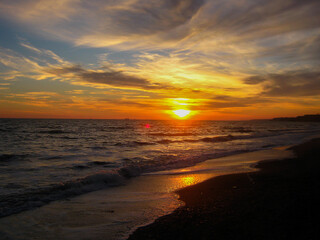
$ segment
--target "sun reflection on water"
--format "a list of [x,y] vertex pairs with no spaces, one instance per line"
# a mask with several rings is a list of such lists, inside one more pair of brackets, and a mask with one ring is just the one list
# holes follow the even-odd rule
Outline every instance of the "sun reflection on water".
[[199,179],[198,179],[193,175],[191,176],[182,177],[181,180],[185,186],[188,186],[196,184],[198,181],[199,183]]

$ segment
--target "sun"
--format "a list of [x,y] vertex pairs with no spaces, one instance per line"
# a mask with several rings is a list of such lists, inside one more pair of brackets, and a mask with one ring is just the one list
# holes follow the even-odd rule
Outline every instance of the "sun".
[[189,110],[180,109],[178,110],[174,110],[173,113],[180,118],[184,118],[188,117],[188,115],[192,112]]

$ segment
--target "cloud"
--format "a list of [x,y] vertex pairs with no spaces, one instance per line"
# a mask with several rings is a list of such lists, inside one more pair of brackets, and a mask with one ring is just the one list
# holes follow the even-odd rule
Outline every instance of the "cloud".
[[146,79],[140,77],[136,77],[125,73],[121,71],[111,70],[113,69],[103,70],[99,70],[86,69],[78,65],[70,65],[72,66],[50,67],[44,69],[44,72],[51,74],[55,76],[59,76],[65,78],[75,78],[79,80],[84,81],[89,83],[102,84],[115,87],[130,88],[134,88],[150,90],[163,89],[171,89],[180,90],[178,89],[166,84],[154,83]]
[[113,21],[115,30],[119,35],[126,34],[124,35],[130,34],[149,35],[169,30],[184,24],[192,18],[203,4],[205,0],[172,0],[152,1],[134,1],[134,4],[130,4],[129,1],[126,7],[119,5],[107,7],[104,13],[108,16],[108,20]]
[[210,109],[230,108],[241,108],[249,106],[250,104],[246,102],[236,101],[228,101],[224,102],[216,101],[209,101],[205,106],[205,108]]
[[114,46],[132,48],[139,46],[144,48],[155,47],[164,48],[170,46],[177,46],[182,43],[181,47],[196,48],[224,42],[224,47],[235,42],[253,40],[296,31],[318,28],[319,24],[319,18],[318,11],[320,3],[316,0],[285,0],[281,1],[275,0],[245,0],[241,1],[233,0],[229,1],[221,0],[128,0],[111,1],[95,0],[90,1],[70,0],[62,0],[58,2],[51,0],[28,0],[24,1],[12,0],[4,0],[0,5],[4,16],[25,25],[31,26],[39,31],[74,43],[100,47],[105,46]]
[[[35,31],[48,37],[70,42],[78,46],[83,45],[93,47],[105,47],[115,50],[129,50],[120,55],[136,54],[131,57],[137,59],[142,63],[142,56],[156,52],[167,55],[164,59],[172,61],[180,57],[180,65],[176,72],[172,72],[176,66],[171,68],[166,64],[161,67],[168,69],[157,73],[159,77],[156,81],[164,75],[174,75],[175,79],[170,80],[176,84],[189,82],[181,79],[183,64],[187,66],[194,65],[193,70],[212,76],[223,74],[234,76],[244,74],[256,74],[260,72],[273,72],[294,70],[299,65],[306,68],[318,66],[320,61],[319,37],[320,31],[319,27],[320,17],[317,11],[320,7],[320,2],[316,0],[285,0],[281,1],[249,0],[238,1],[234,0],[126,0],[112,1],[94,0],[90,1],[70,0],[62,0],[58,2],[51,0],[3,0],[0,4],[0,11],[6,19],[30,27],[30,31]],[[117,68],[115,72],[83,73],[83,77],[89,82],[101,83],[108,79],[111,84],[116,82],[111,79],[115,77],[121,79],[116,83],[126,82],[127,73],[120,73]],[[68,64],[61,58],[50,51],[36,48],[24,40],[21,45],[38,54],[51,59],[62,65]],[[135,83],[147,86],[151,76],[133,74]],[[159,65],[160,57],[152,59],[145,59],[146,66]],[[132,64],[132,68],[136,67],[143,68],[143,72],[150,72],[149,68]],[[208,82],[215,78],[205,77]],[[191,78],[198,79],[197,75]],[[120,59],[124,62],[128,59]]]
[[[276,61],[278,62],[283,61],[287,62],[288,61],[296,62],[309,61],[320,61],[320,38],[319,33],[320,33],[319,29],[315,29],[317,30],[304,31],[303,34],[301,32],[288,34],[287,38],[281,39],[278,37],[274,37],[269,39],[267,44],[268,48],[266,48],[260,53],[260,57],[268,57],[272,56],[277,58]],[[278,44],[274,44],[274,42],[278,42]],[[269,43],[273,41],[273,44]]]
[[277,102],[273,99],[271,99],[265,96],[258,95],[245,97],[241,97],[226,95],[217,95],[212,98],[203,102],[205,103],[199,108],[206,109],[224,109],[239,108],[256,107],[258,106],[271,104]]
[[28,49],[40,54],[42,53],[40,50],[27,43],[23,42],[20,44],[20,45]]
[[80,9],[76,7],[82,0],[61,0],[57,1],[53,0],[1,0],[0,7],[4,15],[13,15],[13,14],[17,17],[17,21],[24,21],[32,23],[36,23],[40,20],[43,22],[40,24],[56,23],[60,21],[69,19],[76,14],[77,10]]
[[80,73],[79,77],[86,81],[94,83],[99,83],[111,85],[115,86],[134,87],[151,88],[152,84],[148,81],[145,79],[140,78],[127,75],[121,72],[114,71],[100,72],[87,71]]
[[[320,62],[320,29],[319,0],[269,0],[133,0],[93,0],[89,1],[75,0],[1,0],[0,5],[0,18],[5,21],[14,22],[24,27],[25,31],[39,34],[51,40],[61,40],[76,45],[62,58],[52,51],[36,47],[25,40],[20,40],[19,48],[24,47],[24,55],[5,49],[0,49],[0,68],[5,70],[0,77],[7,80],[23,76],[39,80],[55,80],[88,87],[109,91],[115,89],[123,91],[117,95],[127,96],[129,91],[138,91],[158,99],[186,97],[203,100],[196,107],[204,109],[245,108],[257,107],[258,105],[291,102],[296,98],[297,102],[305,102],[311,96],[314,100],[319,94],[319,74],[316,70]],[[86,54],[101,52],[100,60],[91,64],[87,64],[93,56],[81,60],[82,54],[76,53],[80,46],[105,48],[92,51],[86,48]],[[122,98],[113,104],[147,107],[135,99]],[[77,59],[79,64],[64,59]]]
[[56,54],[50,50],[46,49],[40,49],[35,47],[25,40],[23,39],[21,39],[20,44],[21,46],[30,50],[45,58],[47,60],[54,61],[52,62],[62,64],[66,63],[66,61],[64,60]]
[[72,99],[69,98],[61,95],[55,92],[52,92],[43,91],[39,92],[35,92],[15,93],[11,93],[7,95],[3,98],[3,101],[10,103],[16,103],[26,105],[30,105],[40,107],[57,106],[62,107],[73,103]]
[[0,46],[0,64],[4,65],[7,69],[9,69],[14,70],[12,69],[18,70],[22,72],[29,72],[36,68],[40,68],[40,66],[37,61],[33,60],[34,59],[24,57],[24,56],[9,49],[1,48]]
[[16,80],[20,77],[27,77],[38,80],[42,80],[50,77],[42,70],[45,68],[55,66],[62,66],[70,64],[51,51],[46,49],[39,49],[26,42],[21,42],[20,45],[25,48],[31,50],[29,56],[24,55],[10,49],[2,48],[0,46],[0,67],[3,66],[3,68],[0,74],[0,78],[4,80]]
[[90,71],[86,71],[79,74],[79,77],[84,80],[88,82],[95,83],[105,84],[113,86],[122,87],[136,87],[144,89],[161,89],[168,88],[168,85],[165,85],[156,83],[152,83],[149,81],[145,79],[128,75],[124,73],[118,71],[96,72]]
[[246,78],[243,80],[245,84],[253,85],[260,84],[264,84],[263,90],[261,94],[267,96],[271,96],[286,97],[290,96],[294,97],[309,96],[320,96],[320,72],[316,71],[296,71],[294,72],[290,72],[275,74],[269,74],[258,76],[253,76]]
[[[98,67],[85,67],[79,64],[74,64],[63,59],[50,50],[44,49],[38,49],[27,43],[23,43],[22,46],[27,48],[37,55],[41,55],[42,58],[31,56],[27,57],[9,49],[0,48],[0,62],[7,68],[0,75],[1,78],[5,80],[16,79],[19,77],[26,77],[38,80],[51,79],[62,81],[68,81],[73,84],[80,85],[84,85],[92,87],[101,87],[108,88],[113,87],[127,89],[138,89],[152,92],[155,91],[173,91],[177,92],[189,90],[185,88],[172,85],[168,83],[161,83],[142,77],[142,73],[129,72],[123,71],[127,68],[123,65],[118,66],[109,62],[104,62]],[[124,70],[120,70],[122,66]]]
[[[121,99],[101,99],[98,101],[102,101],[115,106],[121,106],[146,109],[154,109],[155,107],[155,106],[151,101],[147,101],[139,102],[139,98],[138,100],[136,99],[127,100]],[[160,110],[158,107],[156,108],[159,110]]]
[[0,68],[2,63],[5,68],[0,75],[7,75],[3,78],[11,79],[15,78],[19,76],[23,76],[35,74],[39,76],[39,79],[41,79],[40,74],[41,70],[44,66],[59,65],[64,65],[69,63],[64,60],[52,51],[45,49],[40,49],[33,46],[25,40],[20,41],[20,46],[21,46],[31,51],[28,57],[10,49],[0,47]]
[[3,16],[21,24],[27,26],[41,34],[46,34],[64,40],[78,44],[94,46],[108,46],[131,42],[135,45],[142,40],[141,37],[146,36],[150,37],[176,28],[187,23],[194,17],[204,3],[204,0],[126,0],[113,1],[95,0],[90,1],[72,0],[62,0],[58,2],[51,0],[28,0],[24,1],[16,0],[11,1],[5,0],[0,3],[0,12]]
[[268,80],[267,76],[251,76],[249,77],[248,77],[244,79],[243,80],[244,83],[246,84],[253,85],[258,84],[264,82]]

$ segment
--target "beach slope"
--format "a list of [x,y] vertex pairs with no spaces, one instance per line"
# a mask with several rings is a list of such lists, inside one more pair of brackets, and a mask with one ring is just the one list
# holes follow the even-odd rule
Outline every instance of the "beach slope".
[[160,218],[150,225],[139,228],[130,236],[128,240],[146,239],[247,239],[319,239],[320,231],[318,222],[319,216],[317,212],[319,203],[320,181],[319,169],[320,161],[320,139],[314,139],[306,143],[290,148],[298,157],[284,160],[262,161],[256,166],[261,171],[254,172],[219,176],[193,186],[182,189],[177,192],[181,200],[185,202],[185,206],[179,208],[171,214]]

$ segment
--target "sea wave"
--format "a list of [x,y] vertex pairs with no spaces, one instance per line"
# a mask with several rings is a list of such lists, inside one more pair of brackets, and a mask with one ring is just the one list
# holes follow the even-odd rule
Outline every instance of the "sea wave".
[[158,132],[160,133],[149,133],[149,135],[154,136],[170,136],[168,137],[173,136],[171,137],[178,136],[191,136],[195,134],[191,133],[164,133]]
[[99,161],[91,161],[86,164],[76,164],[71,167],[72,169],[76,169],[81,170],[88,169],[99,166],[99,167],[108,168],[114,168],[115,166],[113,162]]
[[[0,217],[6,216],[26,210],[45,205],[51,201],[60,200],[113,186],[118,186],[126,183],[127,179],[148,173],[166,170],[175,169],[191,166],[206,160],[244,152],[258,150],[257,148],[250,148],[236,149],[231,150],[226,148],[222,151],[206,152],[200,152],[191,155],[171,154],[163,154],[151,159],[138,157],[134,158],[123,159],[124,166],[116,169],[112,167],[113,162],[103,161],[96,161],[72,166],[80,171],[90,168],[99,167],[107,167],[107,170],[96,172],[84,177],[71,180],[57,184],[53,184],[47,187],[35,189],[27,189],[22,193],[14,193],[0,196]],[[232,141],[243,139],[264,137],[277,134],[254,133],[245,135],[226,135],[194,139],[185,139],[181,141],[200,141],[208,143],[214,143]],[[0,159],[9,161],[15,157],[8,154],[2,154]],[[263,145],[263,148],[271,147],[275,145]],[[165,141],[161,143],[169,143],[174,142],[169,140]],[[16,186],[7,185],[12,188]]]
[[[181,168],[194,165],[207,159],[215,158],[242,152],[244,151],[230,151],[230,152],[203,154],[196,156],[161,155],[156,158],[143,161],[140,158],[126,159],[126,165],[119,168],[99,171],[84,177],[75,179],[64,182],[53,184],[47,187],[35,189],[27,189],[22,193],[14,193],[0,196],[0,217],[6,216],[45,205],[53,201],[67,199],[75,196],[94,191],[125,184],[129,178],[140,176],[141,174],[173,169]],[[113,162],[99,161],[94,161],[83,165],[78,164],[73,166],[76,169],[80,171],[96,166],[103,167],[108,166],[113,164]],[[136,164],[138,160],[141,164]],[[13,188],[9,184],[7,187]]]
[[104,129],[102,130],[113,130],[111,131],[118,130],[123,130],[134,129],[134,126],[109,126]]
[[39,131],[39,133],[50,134],[67,134],[72,132],[60,130],[58,129],[53,129],[55,130],[51,130]]
[[0,154],[0,163],[3,162],[9,162],[16,161],[27,160],[25,159],[29,156],[26,154]]
[[[199,126],[182,127],[168,126],[160,122],[154,122],[150,128],[145,128],[143,121],[137,121],[139,126],[122,125],[115,121],[55,121],[34,120],[30,121],[12,121],[0,127],[0,131],[12,128],[15,132],[0,134],[3,146],[0,155],[0,162],[3,180],[0,197],[0,216],[5,216],[42,205],[55,200],[60,200],[85,193],[126,183],[129,178],[153,172],[192,166],[202,161],[237,153],[269,148],[283,144],[294,143],[306,135],[320,131],[320,126],[299,125],[280,123],[259,122],[255,123],[199,122]],[[125,131],[132,127],[134,131]],[[57,184],[57,179],[62,182]]]
[[155,142],[151,142],[137,141],[133,141],[129,142],[119,142],[114,144],[114,146],[127,147],[145,146],[148,145],[153,145],[157,144]]
[[191,139],[173,140],[165,139],[158,141],[157,142],[157,143],[162,144],[178,143],[185,142],[193,143],[194,142],[220,142],[231,141],[239,138],[236,137],[231,135],[225,135],[227,136],[222,136],[208,137],[197,139]]
[[212,137],[208,137],[200,139],[200,141],[207,142],[223,142],[230,141],[236,139],[236,137],[232,135],[228,135],[226,136],[222,136]]
[[0,132],[11,132],[15,129],[12,128],[4,129],[5,128],[0,128]]
[[101,171],[85,177],[56,184],[54,184],[49,187],[33,190],[29,190],[23,193],[3,195],[0,198],[0,217],[3,217],[23,211],[42,206],[52,201],[64,199],[108,187],[121,185],[125,183],[126,179],[137,176],[141,174],[140,168],[128,166],[115,170]]
[[225,127],[223,128],[229,132],[234,132],[245,133],[249,133],[254,132],[252,129],[243,127]]
[[232,134],[227,135],[208,137],[199,138],[195,139],[190,139],[192,138],[174,140],[170,139],[164,139],[156,141],[144,142],[137,141],[127,142],[123,142],[115,143],[114,146],[129,147],[145,146],[150,145],[163,144],[184,143],[195,143],[199,142],[214,143],[224,142],[236,140],[246,139],[255,138],[266,137],[274,135],[275,134],[269,134],[253,133],[255,134],[239,135],[230,135]]

